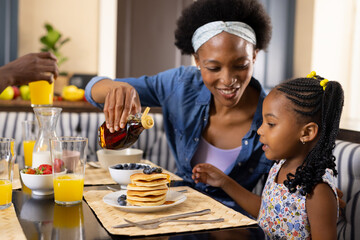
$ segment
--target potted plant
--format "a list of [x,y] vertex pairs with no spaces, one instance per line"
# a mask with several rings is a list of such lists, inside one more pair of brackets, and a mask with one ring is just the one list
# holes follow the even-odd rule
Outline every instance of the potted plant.
[[[42,45],[41,51],[46,52],[50,52],[54,54],[57,58],[58,60],[57,64],[59,68],[59,70],[62,64],[68,60],[68,58],[63,55],[60,51],[64,44],[70,41],[69,37],[64,38],[63,35],[50,24],[45,22],[44,26],[46,30],[46,34],[40,37],[40,41]],[[68,73],[60,70],[59,76],[54,86],[54,93],[57,94],[61,94],[62,88],[68,84],[69,78]]]

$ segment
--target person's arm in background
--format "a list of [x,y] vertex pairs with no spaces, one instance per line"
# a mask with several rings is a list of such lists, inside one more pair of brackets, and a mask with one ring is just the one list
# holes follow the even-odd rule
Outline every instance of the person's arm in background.
[[33,81],[44,80],[52,82],[54,77],[56,79],[59,73],[57,65],[57,59],[52,53],[46,52],[42,52],[38,53],[31,53],[23,56],[5,65],[0,67],[0,93],[8,86],[23,85]]

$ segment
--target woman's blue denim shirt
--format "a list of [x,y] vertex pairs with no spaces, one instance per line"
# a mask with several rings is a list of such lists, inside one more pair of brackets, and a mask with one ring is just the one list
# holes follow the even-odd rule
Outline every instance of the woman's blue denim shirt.
[[[158,106],[162,108],[164,120],[164,126],[169,145],[175,157],[177,168],[176,174],[183,178],[188,184],[218,200],[228,206],[237,210],[241,210],[233,200],[223,191],[219,188],[213,187],[200,183],[195,185],[191,177],[192,173],[191,160],[198,146],[202,134],[209,120],[209,110],[212,94],[204,84],[199,70],[195,67],[191,66],[181,66],[181,67],[165,71],[153,76],[144,76],[137,78],[114,79],[120,81],[129,83],[136,89],[139,94],[142,106],[148,106],[153,107]],[[266,159],[259,138],[257,134],[257,130],[262,123],[262,104],[266,94],[260,84],[256,79],[252,78],[249,84],[261,92],[260,93],[258,104],[250,129],[242,140],[242,148],[233,167],[226,173],[244,187],[251,191],[261,177],[269,172],[272,162]],[[103,109],[103,104],[96,103],[91,97],[91,88],[97,82],[106,77],[95,77],[87,85],[85,91],[86,99],[95,106]]]

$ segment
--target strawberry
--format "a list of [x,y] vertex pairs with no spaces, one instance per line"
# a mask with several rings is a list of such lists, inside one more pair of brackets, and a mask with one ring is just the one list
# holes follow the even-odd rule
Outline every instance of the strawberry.
[[54,172],[58,173],[59,172],[63,171],[64,169],[64,163],[61,159],[55,158],[54,161]]
[[37,168],[26,168],[20,171],[22,171],[22,173],[29,174],[44,175],[48,174],[52,174],[52,166],[48,164],[43,164],[41,165]]
[[52,172],[52,166],[48,164],[43,164],[39,166],[36,171],[38,175],[39,174],[51,174]]
[[35,170],[31,168],[27,168],[25,171],[26,174],[34,174],[37,172]]
[[47,169],[43,171],[44,176],[45,175],[48,174],[52,174],[52,170]]

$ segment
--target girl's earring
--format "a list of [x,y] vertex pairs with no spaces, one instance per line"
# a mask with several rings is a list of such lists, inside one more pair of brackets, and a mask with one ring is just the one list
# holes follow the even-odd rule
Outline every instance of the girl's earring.
[[197,66],[197,69],[200,70],[201,70],[200,66]]
[[305,145],[305,141],[303,139],[300,140],[302,143],[303,144]]

